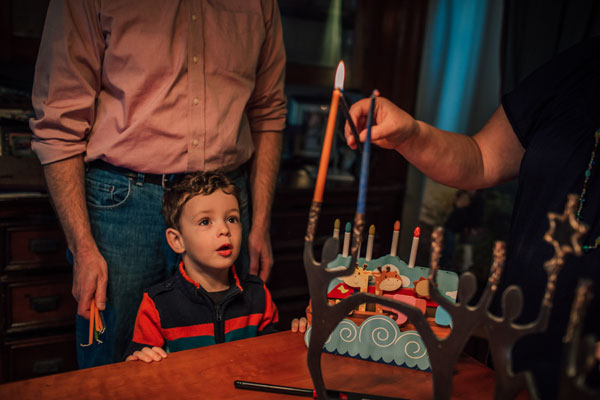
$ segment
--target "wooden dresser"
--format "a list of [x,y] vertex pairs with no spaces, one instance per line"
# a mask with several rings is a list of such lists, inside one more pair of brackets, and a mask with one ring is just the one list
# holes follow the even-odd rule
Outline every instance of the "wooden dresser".
[[46,195],[39,197],[26,196],[17,198],[13,195],[2,194],[0,200],[0,382],[13,381],[76,369],[76,347],[74,331],[76,304],[71,294],[72,270],[65,260],[66,242]]

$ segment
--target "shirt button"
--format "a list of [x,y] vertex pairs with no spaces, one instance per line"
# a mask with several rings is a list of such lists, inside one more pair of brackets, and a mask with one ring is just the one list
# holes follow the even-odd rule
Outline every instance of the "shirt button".
[[198,63],[199,60],[197,56],[194,56],[192,59],[194,63]]
[[192,142],[193,146],[198,146],[199,143],[197,139],[194,139]]
[[193,100],[193,104],[196,105],[200,104],[199,103],[199,100],[196,96]]
[[192,14],[191,17],[192,20],[195,21],[197,20],[197,18],[196,14]]

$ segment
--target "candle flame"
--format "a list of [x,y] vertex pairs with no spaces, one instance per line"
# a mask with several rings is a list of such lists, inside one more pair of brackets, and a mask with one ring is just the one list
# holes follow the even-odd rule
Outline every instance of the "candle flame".
[[420,235],[420,227],[416,227],[414,231],[414,237],[419,237]]
[[400,221],[398,220],[396,220],[394,224],[394,231],[399,231],[400,229]]
[[334,88],[337,89],[343,90],[344,86],[345,70],[344,62],[340,61],[337,68],[335,78],[335,84]]
[[341,222],[339,218],[337,218],[336,220],[335,218],[334,225],[334,229],[339,229],[341,224]]

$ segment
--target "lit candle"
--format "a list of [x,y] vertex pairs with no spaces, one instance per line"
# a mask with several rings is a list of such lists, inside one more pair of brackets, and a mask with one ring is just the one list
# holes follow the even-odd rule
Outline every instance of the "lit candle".
[[336,219],[335,219],[334,223],[333,238],[339,239],[340,227],[340,219],[338,218]]
[[351,223],[347,222],[345,226],[344,240],[343,247],[343,251],[342,255],[345,257],[349,256],[350,241],[351,235]]
[[367,243],[366,258],[367,261],[370,261],[372,258],[373,245],[375,232],[375,225],[371,225],[369,229],[368,239]]
[[415,264],[416,257],[419,240],[420,232],[420,228],[416,227],[414,231],[413,239],[409,261],[408,268],[414,268]]
[[322,202],[325,184],[329,162],[337,115],[339,100],[343,87],[345,70],[343,61],[340,61],[336,73],[335,80],[335,84],[332,96],[328,119],[318,171],[314,194],[313,198],[313,202]]
[[371,95],[371,102],[368,115],[367,124],[367,136],[365,141],[362,155],[360,176],[358,201],[357,206],[357,214],[365,214],[366,206],[366,198],[368,182],[369,162],[370,158],[371,140],[371,132],[375,99],[379,94],[378,90],[374,90]]
[[392,241],[391,246],[390,255],[392,256],[396,256],[397,254],[397,249],[399,236],[400,226],[400,221],[396,220],[394,224]]

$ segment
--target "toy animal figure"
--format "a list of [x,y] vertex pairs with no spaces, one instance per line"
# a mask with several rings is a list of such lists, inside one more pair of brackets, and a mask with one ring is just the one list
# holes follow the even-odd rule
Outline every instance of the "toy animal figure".
[[[367,271],[367,264],[364,264],[361,269],[357,264],[352,275],[348,276],[342,278],[342,281],[348,286],[359,289],[359,292],[368,292],[368,288],[370,276],[372,275],[372,271]],[[365,311],[366,305],[367,304],[363,303],[359,306],[359,310]]]
[[377,266],[377,271],[372,272],[372,276],[375,278],[375,295],[382,295],[384,291],[393,291],[399,289],[402,285],[402,280],[397,270],[392,270],[389,264],[384,271],[381,266]]
[[[386,267],[385,272],[381,266],[377,266],[377,271],[373,271],[372,274],[375,280],[375,295],[383,295],[383,291],[393,291],[399,289],[402,285],[402,280],[397,270],[392,270],[390,266]],[[382,307],[378,302],[376,305],[376,313],[382,313]]]

